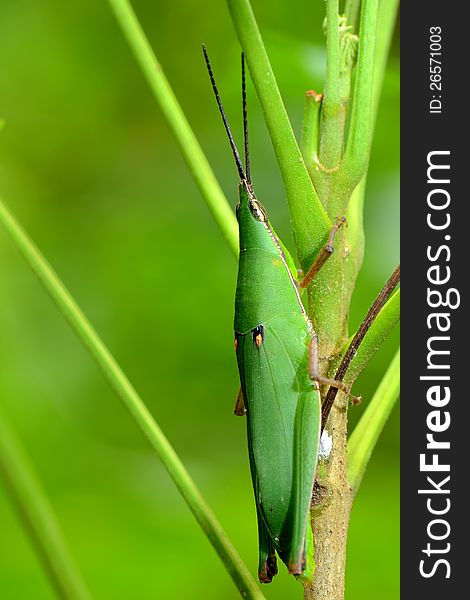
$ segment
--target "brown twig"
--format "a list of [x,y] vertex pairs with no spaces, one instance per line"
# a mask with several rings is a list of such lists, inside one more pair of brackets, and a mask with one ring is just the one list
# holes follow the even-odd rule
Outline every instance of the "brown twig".
[[[338,369],[335,374],[334,379],[339,382],[343,380],[348,368],[367,332],[400,280],[400,265],[398,265],[378,295],[356,333],[343,358]],[[323,431],[338,391],[338,387],[330,387],[322,406],[322,431]]]

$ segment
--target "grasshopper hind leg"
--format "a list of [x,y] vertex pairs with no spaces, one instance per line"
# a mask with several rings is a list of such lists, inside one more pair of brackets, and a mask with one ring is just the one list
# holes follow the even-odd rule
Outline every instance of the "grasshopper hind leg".
[[310,579],[313,574],[313,542],[309,516],[313,485],[317,464],[321,419],[321,411],[319,393],[303,393],[299,399],[296,415],[294,435],[293,492],[289,514],[288,529],[289,533],[286,537],[289,541],[285,557],[281,556],[288,567],[289,573]]
[[259,558],[258,575],[260,583],[270,583],[275,575],[278,573],[275,549],[268,531],[258,508],[257,513],[258,524],[259,544]]

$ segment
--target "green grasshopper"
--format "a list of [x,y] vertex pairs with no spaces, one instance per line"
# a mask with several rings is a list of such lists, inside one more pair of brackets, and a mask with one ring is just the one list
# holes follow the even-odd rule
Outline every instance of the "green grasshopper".
[[259,541],[259,580],[268,584],[277,573],[276,552],[292,574],[307,578],[313,576],[313,539],[309,522],[310,506],[316,469],[321,429],[321,403],[319,384],[328,384],[349,393],[349,389],[344,383],[323,377],[319,374],[318,339],[300,297],[299,287],[306,287],[333,251],[334,236],[345,219],[340,219],[332,229],[327,243],[301,282],[296,281],[298,276],[294,261],[269,222],[266,211],[255,195],[251,181],[249,157],[244,59],[242,54],[242,84],[245,166],[243,166],[223,108],[207,53],[203,48],[209,75],[239,174],[239,201],[236,212],[239,225],[240,249],[234,320],[235,344],[241,387],[235,410],[236,415],[246,413],[249,456],[257,512]]

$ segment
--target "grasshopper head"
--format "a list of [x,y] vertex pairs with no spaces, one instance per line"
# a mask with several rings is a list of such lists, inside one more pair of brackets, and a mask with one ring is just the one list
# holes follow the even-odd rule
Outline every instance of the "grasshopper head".
[[239,187],[239,202],[236,209],[236,214],[239,225],[240,245],[240,249],[252,247],[262,248],[266,246],[270,247],[272,243],[269,233],[268,216],[263,206],[257,199],[254,193],[250,182],[245,179],[241,179]]
[[237,219],[240,225],[243,217],[248,217],[258,223],[267,223],[268,219],[266,211],[262,204],[258,201],[252,188],[251,182],[247,182],[246,179],[242,179],[239,185],[239,203],[237,204],[236,211]]

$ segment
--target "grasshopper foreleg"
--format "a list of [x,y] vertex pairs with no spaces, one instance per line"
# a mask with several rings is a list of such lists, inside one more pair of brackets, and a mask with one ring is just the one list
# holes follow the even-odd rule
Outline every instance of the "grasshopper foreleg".
[[346,222],[346,218],[343,216],[342,218],[338,219],[330,231],[329,237],[326,245],[322,248],[310,267],[308,271],[299,284],[301,288],[306,288],[317,274],[334,251],[334,242],[335,236],[340,227]]

